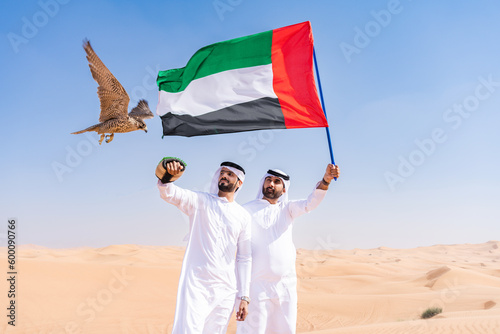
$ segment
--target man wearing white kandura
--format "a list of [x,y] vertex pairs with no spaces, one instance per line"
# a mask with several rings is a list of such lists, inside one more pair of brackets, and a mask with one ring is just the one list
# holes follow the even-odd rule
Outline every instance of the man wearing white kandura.
[[[235,320],[244,321],[248,312],[249,290],[251,267],[251,225],[249,213],[234,201],[236,191],[240,189],[245,177],[244,168],[234,163],[224,161],[214,175],[210,192],[196,192],[180,188],[172,183],[157,182],[161,198],[177,207],[190,218],[190,230],[179,282],[173,330],[172,334],[213,334],[226,333],[229,320],[235,306],[235,298],[238,297],[239,306]],[[166,170],[171,175],[179,175],[183,169],[178,161],[166,162]]]
[[322,179],[307,199],[289,201],[288,196],[290,188],[290,177],[285,173],[276,169],[269,170],[262,179],[258,191],[257,199],[246,204],[244,206],[252,216],[252,274],[250,292],[249,316],[245,322],[238,323],[237,334],[265,334],[278,333],[283,334],[296,333],[297,309],[297,282],[295,266],[296,256],[296,250],[292,240],[292,224],[295,218],[316,208],[325,196],[331,181],[339,175],[339,167],[329,163]]

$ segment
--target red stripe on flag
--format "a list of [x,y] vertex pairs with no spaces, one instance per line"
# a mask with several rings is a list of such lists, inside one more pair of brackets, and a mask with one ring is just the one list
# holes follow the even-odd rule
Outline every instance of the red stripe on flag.
[[310,22],[309,21],[273,30],[272,52],[273,86],[275,92],[279,100],[284,116],[286,128],[327,127],[328,124],[319,100],[315,84],[313,70],[313,39]]

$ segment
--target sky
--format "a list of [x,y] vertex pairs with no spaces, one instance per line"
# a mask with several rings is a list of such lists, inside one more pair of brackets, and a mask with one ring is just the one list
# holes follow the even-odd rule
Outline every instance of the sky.
[[270,168],[280,168],[291,175],[290,199],[305,199],[322,177],[330,158],[325,129],[268,130],[200,137],[163,137],[159,116],[146,121],[149,130],[116,135],[110,144],[97,145],[97,133],[71,134],[98,122],[99,110],[96,82],[92,79],[81,43],[87,37],[97,54],[128,92],[132,109],[140,98],[146,99],[155,114],[158,95],[155,79],[159,70],[183,67],[196,50],[210,44],[310,20],[336,163],[342,176],[332,184],[321,207],[295,221],[294,242],[299,249],[409,248],[439,244],[479,243],[500,239],[500,152],[500,42],[500,3],[496,1],[419,1],[403,0],[329,1],[259,0],[155,1],[82,1],[60,0],[21,1],[5,0],[0,6],[0,41],[2,110],[0,194],[0,243],[5,246],[8,220],[16,220],[16,244],[31,244],[54,248],[101,247],[114,244],[167,245],[183,246],[188,227],[187,218],[173,206],[160,199],[153,170],[163,156],[179,156],[189,164],[178,185],[186,189],[205,190],[220,162],[229,160],[239,163],[247,170],[247,177],[237,201],[242,204],[255,198],[260,177]]

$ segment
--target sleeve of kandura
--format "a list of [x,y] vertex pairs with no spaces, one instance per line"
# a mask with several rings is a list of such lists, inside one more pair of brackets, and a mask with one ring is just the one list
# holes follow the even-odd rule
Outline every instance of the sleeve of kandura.
[[315,188],[313,192],[309,195],[307,199],[292,201],[288,202],[288,211],[292,219],[296,218],[315,209],[321,202],[324,198],[328,190],[324,190]]
[[249,297],[250,284],[251,276],[252,256],[251,243],[251,224],[250,217],[248,214],[248,219],[245,219],[245,224],[239,236],[238,240],[236,260],[236,268],[238,287],[238,297],[245,296]]
[[187,215],[191,215],[196,209],[197,204],[198,200],[198,193],[178,187],[172,183],[168,183],[164,184],[159,181],[157,185],[160,193],[160,197],[167,202],[174,205]]

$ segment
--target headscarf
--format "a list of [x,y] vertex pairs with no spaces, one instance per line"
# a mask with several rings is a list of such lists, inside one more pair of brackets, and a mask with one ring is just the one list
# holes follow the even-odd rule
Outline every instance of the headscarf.
[[[245,171],[242,167],[235,163],[226,161],[227,162],[222,162],[220,166],[215,173],[213,177],[210,189],[210,193],[215,194],[217,195],[219,191],[218,185],[219,181],[220,173],[223,167],[228,169],[235,174],[238,177],[239,181],[240,179],[243,183],[245,179]],[[238,189],[235,193],[234,198],[237,198],[236,197],[240,191],[243,185],[238,188]]]
[[278,169],[271,169],[267,171],[267,172],[263,177],[260,182],[256,199],[261,199],[265,196],[264,195],[262,191],[263,187],[266,177],[271,176],[277,177],[281,179],[284,185],[284,189],[286,189],[286,191],[279,197],[278,202],[284,202],[284,203],[288,202],[288,197],[290,186],[290,176],[284,172]]

